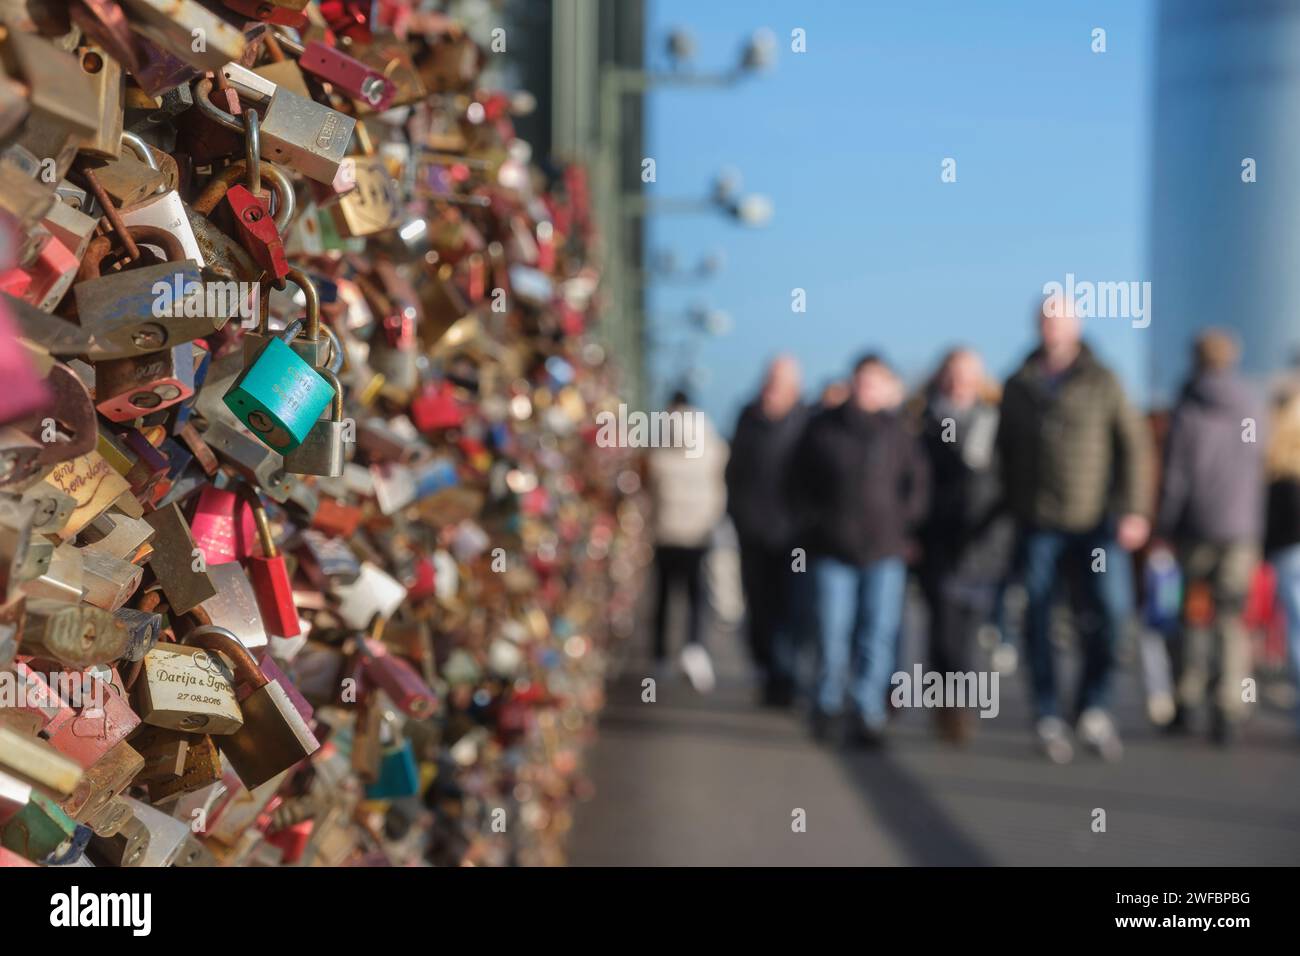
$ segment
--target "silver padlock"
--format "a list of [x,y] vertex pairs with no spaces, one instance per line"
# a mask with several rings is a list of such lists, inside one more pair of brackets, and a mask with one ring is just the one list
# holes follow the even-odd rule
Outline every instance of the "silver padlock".
[[335,394],[328,413],[330,417],[321,419],[314,423],[307,435],[298,447],[284,455],[284,469],[290,473],[316,475],[327,477],[341,477],[345,466],[345,440],[346,424],[343,419],[342,387],[335,373],[329,369],[319,368],[317,373],[327,379],[335,389]]
[[[333,183],[344,158],[356,124],[354,118],[280,87],[250,70],[232,62],[222,67],[222,74],[239,96],[259,108],[263,113],[260,129],[262,157],[289,167],[307,177],[328,185]],[[212,105],[206,96],[200,97],[200,91],[196,91],[195,101],[206,115],[219,114],[218,122],[234,131],[243,132],[243,126],[214,106],[209,111],[204,104]]]

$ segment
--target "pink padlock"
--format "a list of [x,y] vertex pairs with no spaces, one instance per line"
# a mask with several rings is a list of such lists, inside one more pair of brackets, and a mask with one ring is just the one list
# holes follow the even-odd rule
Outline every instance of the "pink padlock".
[[[257,532],[252,510],[234,492],[218,489],[210,485],[203,488],[190,526],[196,547],[200,549],[208,566],[221,565],[250,557],[253,553]],[[236,507],[241,519],[236,523]]]
[[0,380],[5,383],[0,393],[0,424],[6,424],[50,407],[52,395],[44,379],[38,373],[27,350],[18,340],[19,333],[16,322],[12,319],[8,304],[0,296]]

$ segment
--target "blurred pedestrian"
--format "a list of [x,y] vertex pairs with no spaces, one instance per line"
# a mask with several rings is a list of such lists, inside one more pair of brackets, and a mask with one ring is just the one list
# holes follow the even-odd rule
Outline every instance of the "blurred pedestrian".
[[648,487],[653,505],[655,552],[657,578],[653,654],[656,670],[663,671],[667,658],[667,617],[672,593],[685,590],[688,605],[686,641],[679,662],[694,687],[703,693],[712,689],[715,680],[712,663],[703,641],[703,563],[715,528],[725,514],[726,494],[723,477],[728,455],[727,446],[702,411],[692,407],[685,392],[674,393],[668,409],[668,438],[648,453]]
[[906,582],[905,556],[909,526],[924,514],[928,483],[925,462],[917,441],[898,412],[899,381],[880,355],[866,355],[855,364],[847,399],[839,406],[822,410],[812,418],[792,457],[788,483],[796,524],[795,546],[806,550],[811,597],[808,610],[821,653],[813,713],[813,730],[818,739],[828,739],[843,714],[846,688],[853,707],[851,738],[865,746],[882,742],[888,692],[902,616]]
[[[947,354],[925,392],[921,420],[922,443],[931,469],[930,508],[919,530],[921,553],[917,576],[929,615],[929,653],[931,670],[944,674],[969,672],[971,651],[979,627],[991,618],[999,586],[1009,561],[1010,523],[997,517],[1001,496],[995,451],[999,412],[990,395],[982,361],[975,351],[958,347]],[[970,731],[969,711],[943,707],[934,712],[941,737],[957,744],[966,741]]]
[[[1265,548],[1276,574],[1278,594],[1286,615],[1289,654],[1298,687],[1300,684],[1300,392],[1287,399],[1275,416],[1266,462],[1268,485]],[[1300,706],[1297,706],[1297,722],[1300,726]]]
[[1165,446],[1156,532],[1173,543],[1182,571],[1184,596],[1203,586],[1212,595],[1214,612],[1213,646],[1189,618],[1186,600],[1179,629],[1171,643],[1176,707],[1170,730],[1186,730],[1189,718],[1209,696],[1211,703],[1211,734],[1216,743],[1229,743],[1245,709],[1240,688],[1250,669],[1250,651],[1242,616],[1260,552],[1263,511],[1264,470],[1262,402],[1236,372],[1240,349],[1235,338],[1226,331],[1211,328],[1198,337],[1193,348],[1193,370],[1173,410]]
[[796,683],[797,645],[791,613],[792,582],[792,521],[782,488],[792,453],[807,421],[807,410],[800,399],[801,381],[799,365],[792,356],[779,356],[769,364],[759,395],[742,409],[736,426],[726,470],[727,506],[739,539],[741,578],[746,606],[747,631],[751,656],[762,677],[762,700],[765,705],[783,707],[792,703]]
[[1027,594],[1025,633],[1038,741],[1049,758],[1062,764],[1073,757],[1070,728],[1061,715],[1050,631],[1053,596],[1063,569],[1075,572],[1079,612],[1075,614],[1084,656],[1072,715],[1080,740],[1107,759],[1119,759],[1123,746],[1108,709],[1115,647],[1132,607],[1131,551],[1142,546],[1149,534],[1151,447],[1145,424],[1130,405],[1117,378],[1083,342],[1081,324],[1070,302],[1058,296],[1044,301],[1039,316],[1040,344],[1006,383],[997,442],[1005,499],[1018,525],[1016,565]]

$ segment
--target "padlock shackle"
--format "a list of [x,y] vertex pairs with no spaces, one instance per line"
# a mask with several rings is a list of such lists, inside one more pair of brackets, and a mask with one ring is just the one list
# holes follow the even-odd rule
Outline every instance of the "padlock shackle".
[[[318,341],[321,333],[320,308],[320,302],[318,290],[314,284],[301,269],[293,268],[288,271],[284,281],[291,282],[298,286],[303,292],[306,300],[306,321],[304,333],[304,338],[308,341]],[[277,287],[283,289],[283,282]]]
[[[121,145],[129,149],[150,169],[154,171],[160,171],[160,167],[149,146],[141,136],[128,130],[123,130],[120,139]],[[167,192],[166,182],[161,182],[155,190],[155,195]]]
[[[251,484],[241,479],[235,486],[235,492],[239,501],[248,504],[252,511],[261,547],[265,558],[277,558],[280,553],[273,536],[268,514],[259,494]],[[240,518],[236,516],[235,520],[237,526]]]
[[210,101],[210,97],[213,86],[213,80],[210,76],[196,80],[193,92],[193,98],[203,115],[214,122],[233,132],[244,135],[246,129],[242,123]]
[[335,371],[329,368],[315,368],[316,373],[329,382],[334,390],[334,396],[331,402],[331,421],[341,423],[343,419],[343,389]]
[[199,647],[219,653],[229,661],[237,683],[250,685],[254,690],[265,686],[270,683],[251,654],[231,631],[223,627],[209,624],[195,628],[185,635],[181,642],[186,645]]
[[[231,186],[246,178],[246,160],[236,160],[214,175],[191,206],[193,211],[207,218],[225,196]],[[283,170],[271,163],[263,160],[259,164],[262,177],[269,180],[276,195],[277,203],[274,221],[277,228],[282,234],[286,232],[296,210],[296,198],[291,182]]]

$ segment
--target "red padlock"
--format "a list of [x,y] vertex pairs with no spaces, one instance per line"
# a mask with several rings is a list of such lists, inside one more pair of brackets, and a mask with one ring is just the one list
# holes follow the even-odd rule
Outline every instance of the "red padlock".
[[265,202],[250,192],[245,186],[237,184],[230,187],[225,196],[237,226],[242,244],[257,264],[277,281],[285,278],[290,269],[281,236]]
[[376,111],[381,112],[387,109],[396,95],[396,85],[380,72],[343,52],[318,41],[312,41],[306,44],[298,61],[299,67],[305,72],[313,74],[330,83],[339,91],[354,99],[362,101]]
[[309,23],[304,9],[306,5],[305,1],[296,5],[283,3],[279,5],[262,0],[223,0],[225,6],[235,12],[250,19],[254,19],[267,23],[301,29]]
[[84,768],[89,768],[140,725],[141,719],[112,684],[86,672],[83,674],[88,697],[76,711],[76,716],[62,725],[58,732],[49,736],[50,743],[66,756],[80,764]]
[[444,380],[440,382],[427,384],[411,403],[410,413],[413,422],[420,431],[426,433],[443,429],[460,427],[464,421],[464,413],[456,399],[452,385]]
[[403,659],[392,654],[382,642],[373,638],[361,638],[359,654],[363,663],[362,673],[366,683],[381,688],[402,712],[415,719],[423,719],[432,715],[437,707],[437,696],[419,675],[413,666]]
[[274,540],[266,510],[257,491],[245,484],[240,486],[239,494],[251,506],[262,551],[262,555],[249,555],[245,565],[257,599],[264,626],[268,633],[283,637],[295,637],[301,633],[299,618],[293,596],[291,582],[285,560]]

